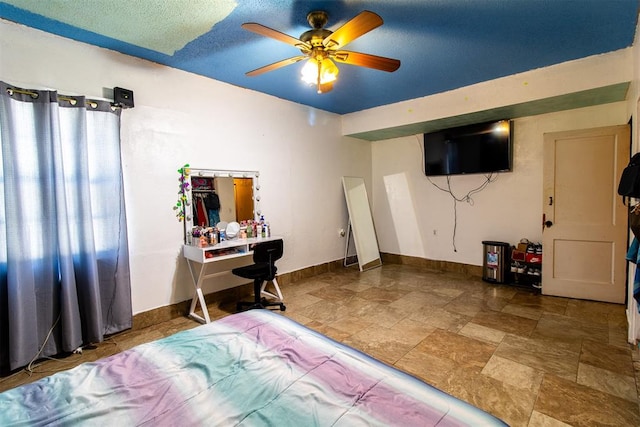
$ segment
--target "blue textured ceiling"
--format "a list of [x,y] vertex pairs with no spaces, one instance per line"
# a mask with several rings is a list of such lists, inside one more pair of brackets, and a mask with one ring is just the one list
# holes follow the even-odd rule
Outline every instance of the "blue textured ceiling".
[[[429,95],[521,72],[628,47],[633,43],[640,0],[396,0],[354,1],[238,0],[232,11],[202,34],[171,54],[147,47],[154,44],[130,42],[131,37],[108,35],[93,20],[80,20],[105,0],[84,1],[54,0],[39,2],[29,0],[0,2],[0,17],[65,37],[103,47],[327,111],[342,114]],[[249,32],[239,26],[245,22],[257,22],[297,38],[309,28],[305,15],[312,10],[323,10],[329,13],[328,29],[334,30],[363,10],[371,10],[383,18],[385,24],[349,44],[347,49],[402,60],[397,72],[390,73],[338,63],[340,74],[332,92],[320,94],[299,79],[302,62],[253,77],[245,77],[245,72],[299,54],[297,49],[284,43]],[[171,12],[196,7],[190,17],[202,12],[201,2],[185,0],[111,0],[109,11],[99,8],[104,20],[111,20],[143,15],[162,3],[167,24],[174,22],[169,18]],[[162,35],[155,26],[139,25],[135,32],[141,40],[157,37],[185,38],[179,27],[164,26]],[[76,7],[76,13],[69,13],[69,19],[53,19],[46,9],[50,6],[52,10],[60,5]]]

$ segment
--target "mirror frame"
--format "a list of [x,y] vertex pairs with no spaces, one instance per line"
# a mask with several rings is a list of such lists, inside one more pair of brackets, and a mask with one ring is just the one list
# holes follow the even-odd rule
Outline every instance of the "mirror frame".
[[345,253],[344,265],[349,266],[347,262],[349,242],[350,236],[353,235],[359,267],[359,270],[362,271],[381,266],[382,262],[374,224],[365,184],[363,178],[343,176],[342,181],[349,218],[348,231]]
[[192,177],[225,178],[252,178],[252,196],[254,207],[254,220],[258,221],[261,215],[260,200],[259,171],[213,169],[189,167],[189,174],[184,181],[189,184],[186,188],[186,197],[184,217],[184,243],[187,244],[187,232],[192,229],[193,225],[192,186],[191,181]]

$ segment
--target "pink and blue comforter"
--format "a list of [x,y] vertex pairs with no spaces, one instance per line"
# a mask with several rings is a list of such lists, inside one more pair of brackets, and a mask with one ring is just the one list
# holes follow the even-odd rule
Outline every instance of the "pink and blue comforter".
[[285,317],[267,310],[250,310],[134,348],[96,362],[85,364],[0,394],[0,426],[78,425],[115,426],[305,426],[416,426],[505,425],[500,420],[413,377],[382,363],[358,351],[334,341]]

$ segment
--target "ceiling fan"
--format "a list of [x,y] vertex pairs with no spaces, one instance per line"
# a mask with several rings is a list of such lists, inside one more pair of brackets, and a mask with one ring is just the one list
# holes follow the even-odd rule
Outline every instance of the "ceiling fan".
[[308,83],[317,85],[317,93],[326,93],[333,89],[333,83],[336,79],[339,70],[333,61],[390,72],[397,70],[401,64],[399,60],[363,53],[341,50],[350,42],[383,24],[382,18],[373,12],[365,10],[357,15],[333,32],[324,28],[328,21],[328,14],[324,11],[312,11],[307,16],[307,20],[312,29],[303,33],[299,39],[260,24],[251,22],[242,24],[242,28],[260,35],[272,38],[298,48],[303,54],[283,60],[247,72],[246,76],[254,76],[305,60],[308,60],[302,70],[302,79]]

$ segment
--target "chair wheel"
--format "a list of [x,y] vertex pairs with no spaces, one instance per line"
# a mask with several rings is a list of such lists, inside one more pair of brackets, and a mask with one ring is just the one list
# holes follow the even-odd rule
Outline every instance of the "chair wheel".
[[283,304],[281,304],[280,307],[280,311],[284,311],[286,310],[286,306]]

